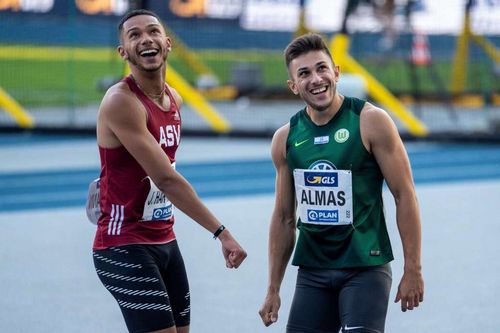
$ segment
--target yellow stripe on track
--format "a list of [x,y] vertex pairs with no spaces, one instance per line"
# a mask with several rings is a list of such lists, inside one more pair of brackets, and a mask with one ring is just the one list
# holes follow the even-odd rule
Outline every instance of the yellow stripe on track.
[[58,47],[43,47],[28,45],[24,45],[20,46],[0,46],[0,59],[13,60],[72,60],[95,61],[105,61],[111,58],[117,58],[119,57],[116,51],[111,48],[80,48]]

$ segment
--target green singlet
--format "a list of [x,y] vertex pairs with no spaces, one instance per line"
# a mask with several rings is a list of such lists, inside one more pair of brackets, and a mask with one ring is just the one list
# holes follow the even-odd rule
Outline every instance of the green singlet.
[[[382,265],[394,259],[385,221],[382,194],[383,176],[375,159],[366,149],[362,143],[360,131],[360,114],[365,102],[355,98],[345,97],[337,114],[325,125],[317,126],[311,120],[304,108],[290,119],[290,129],[286,145],[286,158],[288,166],[295,178],[297,204],[305,215],[299,214],[297,227],[300,231],[292,263],[297,266],[326,269],[336,269]],[[300,189],[297,180],[301,180]]]

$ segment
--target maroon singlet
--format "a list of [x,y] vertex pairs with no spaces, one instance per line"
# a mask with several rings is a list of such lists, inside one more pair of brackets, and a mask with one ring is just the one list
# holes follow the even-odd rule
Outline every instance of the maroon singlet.
[[[123,146],[115,148],[104,148],[99,146],[99,150],[101,162],[100,187],[100,208],[102,213],[99,219],[93,249],[98,250],[110,247],[131,244],[163,244],[176,238],[173,229],[174,219],[172,209],[153,213],[146,213],[145,204],[154,201],[158,202],[165,201],[165,195],[151,187],[152,183],[141,166]],[[171,93],[165,84],[165,89],[170,101],[170,110],[163,110],[145,95],[130,76],[123,80],[142,103],[147,111],[147,127],[169,159],[171,163],[175,163],[175,153],[180,142],[181,133],[181,121],[179,109]]]

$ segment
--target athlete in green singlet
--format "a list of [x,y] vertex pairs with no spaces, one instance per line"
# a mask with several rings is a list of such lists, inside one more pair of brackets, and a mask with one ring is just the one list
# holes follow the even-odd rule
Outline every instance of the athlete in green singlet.
[[[385,180],[396,202],[396,216],[404,251],[404,271],[395,300],[401,302],[401,311],[412,310],[423,301],[424,285],[421,269],[421,232],[419,211],[408,157],[395,125],[386,112],[365,101],[340,95],[335,88],[341,74],[323,40],[318,34],[307,34],[293,40],[284,51],[289,75],[288,84],[293,93],[304,99],[306,107],[294,115],[287,124],[276,131],[272,143],[272,157],[277,172],[275,206],[270,225],[269,254],[269,280],[266,298],[259,313],[266,327],[277,321],[280,304],[279,290],[288,262],[295,247],[292,264],[299,267],[296,288],[287,325],[287,333],[330,332],[384,332],[392,275],[390,266],[393,256],[386,226],[382,196],[382,187]],[[300,234],[296,242],[296,227]]]

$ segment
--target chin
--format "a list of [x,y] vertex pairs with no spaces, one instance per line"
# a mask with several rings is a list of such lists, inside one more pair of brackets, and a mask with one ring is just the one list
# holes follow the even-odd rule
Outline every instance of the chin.
[[150,72],[151,73],[159,71],[161,67],[157,67],[159,68],[147,68],[143,69],[147,72]]
[[161,69],[164,66],[161,64],[159,65],[154,65],[146,66],[142,66],[142,69],[147,72],[155,72]]
[[311,107],[313,107],[313,109],[319,112],[322,112],[327,110],[332,104],[333,103],[327,103],[329,104],[324,104],[320,105],[316,104],[311,104]]

